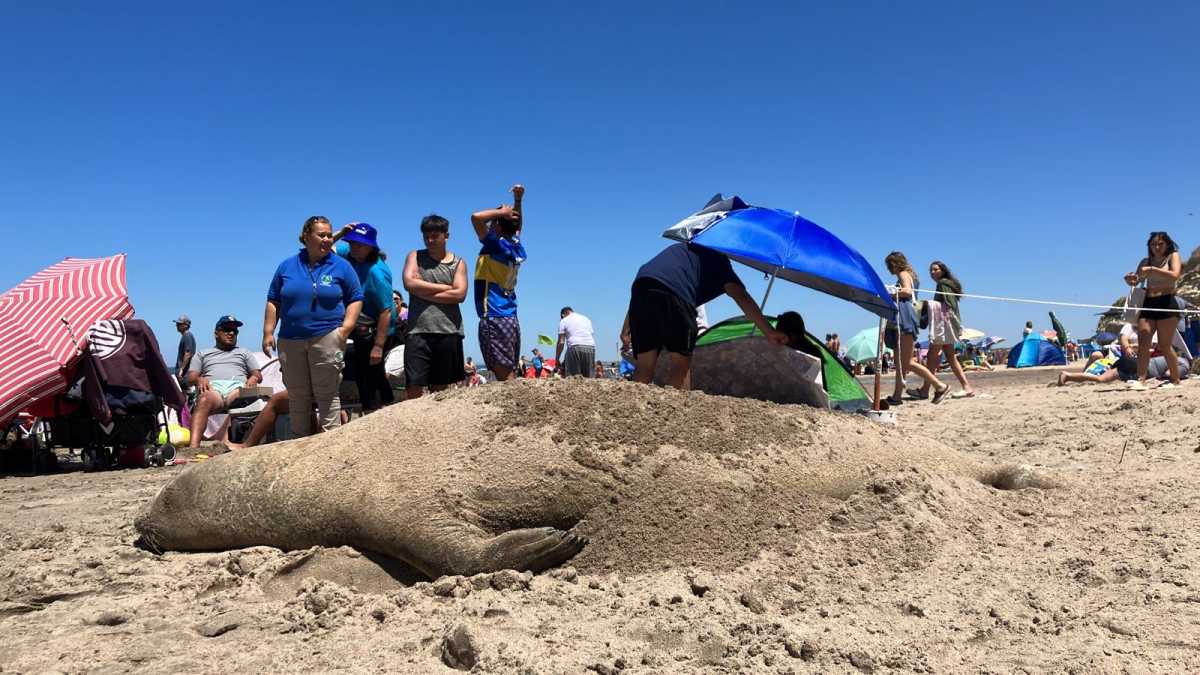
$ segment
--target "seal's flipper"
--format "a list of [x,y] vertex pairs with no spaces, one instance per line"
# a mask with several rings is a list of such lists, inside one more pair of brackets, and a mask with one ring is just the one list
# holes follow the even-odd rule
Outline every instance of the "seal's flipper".
[[486,544],[482,553],[482,563],[491,571],[503,569],[513,569],[521,571],[539,572],[561,564],[576,555],[588,542],[587,538],[573,532],[544,527],[514,530],[495,537]]

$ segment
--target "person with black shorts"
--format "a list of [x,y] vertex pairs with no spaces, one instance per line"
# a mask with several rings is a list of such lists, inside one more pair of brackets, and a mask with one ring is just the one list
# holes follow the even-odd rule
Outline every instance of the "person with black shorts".
[[426,248],[408,253],[403,272],[403,283],[411,298],[404,355],[404,370],[406,378],[406,399],[419,398],[427,387],[432,392],[441,390],[464,379],[463,330],[460,306],[467,294],[467,273],[461,257],[447,250],[446,243],[449,237],[449,222],[441,216],[431,215],[423,219],[420,226]]
[[[1135,271],[1126,274],[1124,278],[1127,284],[1132,287],[1144,285],[1145,298],[1137,317],[1137,328],[1140,345],[1150,345],[1153,337],[1157,335],[1159,352],[1165,357],[1171,386],[1180,385],[1180,366],[1173,345],[1181,314],[1177,310],[1175,298],[1177,282],[1182,273],[1182,262],[1178,247],[1167,233],[1159,231],[1151,233],[1147,243],[1147,256],[1140,261]],[[1149,348],[1143,348],[1138,352],[1137,381],[1132,385],[1137,388],[1145,388],[1152,354]]]
[[687,243],[677,243],[669,246],[640,268],[631,289],[631,298],[622,335],[623,346],[632,349],[636,359],[635,381],[648,384],[653,380],[659,352],[665,349],[669,354],[667,385],[686,390],[689,385],[690,360],[697,336],[697,307],[724,294],[728,295],[773,344],[787,344],[787,336],[770,326],[734,271],[728,258],[713,250]]

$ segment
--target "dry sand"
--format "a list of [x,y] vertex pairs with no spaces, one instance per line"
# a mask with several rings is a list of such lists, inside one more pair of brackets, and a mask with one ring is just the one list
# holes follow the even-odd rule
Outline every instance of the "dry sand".
[[[1044,387],[1054,371],[1031,369],[974,376],[981,398],[906,404],[899,409],[900,428],[879,433],[863,419],[783,407],[778,412],[864,437],[896,438],[951,449],[971,461],[1032,464],[1062,481],[1058,488],[1002,491],[962,476],[919,465],[881,472],[845,499],[798,497],[790,508],[735,505],[736,494],[716,495],[710,509],[724,518],[720,527],[696,528],[694,504],[675,504],[666,493],[637,504],[611,505],[589,517],[593,544],[567,567],[534,577],[509,572],[426,582],[345,548],[287,552],[263,547],[223,553],[151,555],[134,547],[133,515],[183,467],[0,478],[0,671],[114,672],[351,671],[451,672],[448,663],[485,672],[611,672],[966,671],[1197,672],[1200,666],[1200,543],[1196,470],[1200,463],[1200,381],[1170,391],[1130,392],[1119,386]],[[593,428],[597,448],[624,434]],[[577,428],[588,422],[577,414],[567,421]]]

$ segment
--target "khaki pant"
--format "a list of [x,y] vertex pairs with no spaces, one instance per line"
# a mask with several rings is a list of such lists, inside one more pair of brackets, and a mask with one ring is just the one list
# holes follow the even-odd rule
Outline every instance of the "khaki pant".
[[280,339],[278,343],[281,372],[289,397],[289,413],[291,432],[294,437],[306,436],[312,433],[310,411],[315,400],[318,410],[318,420],[323,430],[329,430],[340,425],[340,405],[339,390],[344,362],[344,343],[336,329],[323,336],[301,340]]

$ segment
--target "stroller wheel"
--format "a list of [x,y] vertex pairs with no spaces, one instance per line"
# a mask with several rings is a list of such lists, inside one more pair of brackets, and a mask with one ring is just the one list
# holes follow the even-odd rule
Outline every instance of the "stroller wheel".
[[82,464],[85,471],[94,471],[101,468],[100,454],[97,448],[91,447],[87,447],[82,450],[80,455]]

